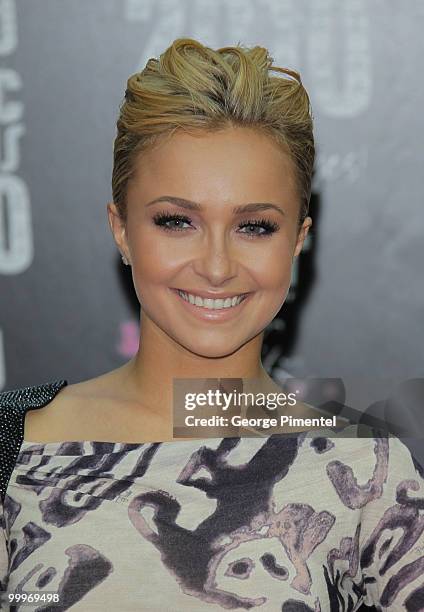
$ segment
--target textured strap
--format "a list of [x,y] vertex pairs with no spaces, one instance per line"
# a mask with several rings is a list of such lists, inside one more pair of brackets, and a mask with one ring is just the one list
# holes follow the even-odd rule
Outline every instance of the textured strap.
[[15,465],[24,436],[25,413],[28,409],[41,408],[50,402],[62,388],[68,384],[66,379],[50,383],[0,392],[0,495],[3,502],[8,484]]

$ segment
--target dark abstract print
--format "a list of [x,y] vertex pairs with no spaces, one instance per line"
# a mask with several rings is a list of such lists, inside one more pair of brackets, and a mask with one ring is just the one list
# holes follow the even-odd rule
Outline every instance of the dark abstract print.
[[276,435],[265,438],[236,438],[184,441],[138,444],[90,442],[63,442],[39,444],[24,441],[4,499],[0,537],[0,583],[7,592],[57,592],[60,603],[24,607],[14,603],[13,610],[150,611],[252,610],[288,612],[353,612],[364,603],[382,610],[424,611],[424,484],[422,472],[404,445],[397,438],[350,438],[331,432],[331,437],[310,434]]

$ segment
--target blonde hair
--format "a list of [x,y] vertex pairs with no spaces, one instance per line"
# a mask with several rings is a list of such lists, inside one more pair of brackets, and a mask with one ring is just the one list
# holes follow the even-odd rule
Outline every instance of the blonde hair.
[[[150,58],[142,71],[129,77],[117,124],[117,133],[114,143],[114,155],[112,177],[112,194],[122,220],[127,221],[126,195],[128,182],[134,175],[136,158],[140,152],[152,147],[165,136],[171,136],[178,128],[193,133],[219,130],[234,126],[244,126],[259,130],[273,138],[289,155],[294,163],[296,184],[301,202],[299,217],[299,228],[308,214],[315,153],[312,112],[308,95],[296,71],[275,66],[267,49],[260,47],[229,46],[214,50],[191,38],[177,38],[158,58]],[[269,76],[271,71],[283,73],[285,78]]]

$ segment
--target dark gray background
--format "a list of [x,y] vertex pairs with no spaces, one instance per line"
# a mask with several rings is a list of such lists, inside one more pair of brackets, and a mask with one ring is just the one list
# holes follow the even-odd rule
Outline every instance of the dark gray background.
[[[423,205],[421,192],[423,125],[422,114],[424,86],[422,76],[424,3],[419,0],[302,0],[225,1],[136,0],[3,0],[0,4],[0,195],[0,390],[66,378],[71,383],[90,378],[119,366],[137,350],[138,308],[128,273],[121,264],[107,221],[106,204],[111,197],[110,184],[115,123],[128,76],[166,48],[178,36],[191,36],[213,47],[240,43],[267,46],[277,65],[298,69],[312,100],[318,154],[314,182],[313,231],[301,257],[306,263],[302,274],[295,273],[289,299],[268,332],[265,364],[276,375],[336,377],[353,380],[350,397],[366,406],[390,387],[409,378],[423,377]],[[362,390],[373,389],[370,397]]]

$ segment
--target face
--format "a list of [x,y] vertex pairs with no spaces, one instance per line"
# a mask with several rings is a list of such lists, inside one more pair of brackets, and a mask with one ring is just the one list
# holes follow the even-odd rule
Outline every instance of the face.
[[[285,300],[290,286],[293,261],[300,252],[312,221],[308,216],[298,232],[299,200],[291,160],[270,138],[251,129],[237,127],[209,134],[191,135],[178,132],[153,149],[141,153],[137,161],[134,178],[129,182],[127,194],[127,223],[123,224],[114,203],[108,203],[109,222],[118,247],[131,263],[135,290],[142,308],[142,325],[156,325],[174,342],[195,354],[213,358],[229,355],[259,335],[277,314]],[[243,300],[237,305],[225,308],[231,296],[240,296]],[[224,302],[201,302],[201,296],[208,299],[222,299]],[[188,300],[181,296],[178,291],[182,291]]]

